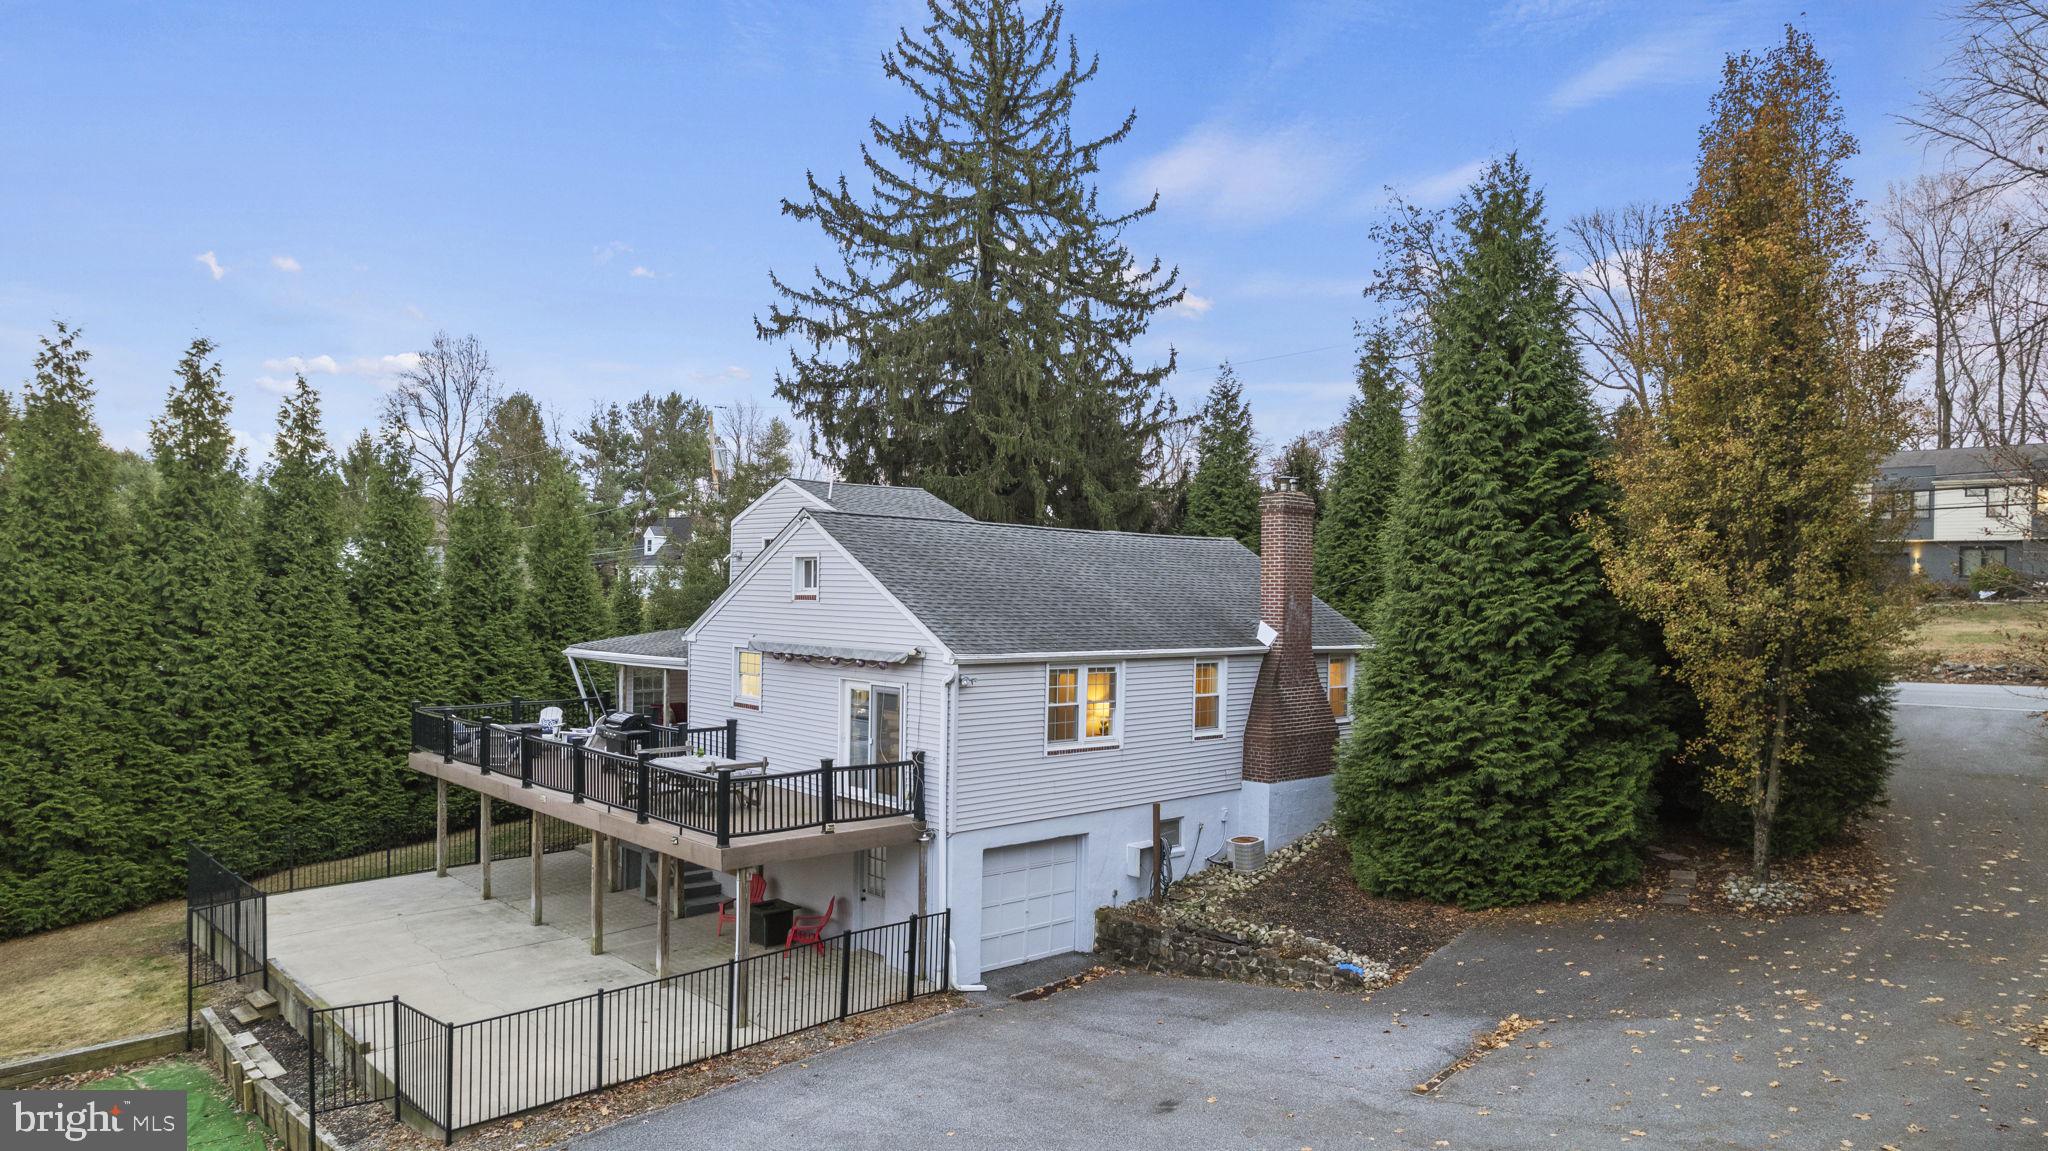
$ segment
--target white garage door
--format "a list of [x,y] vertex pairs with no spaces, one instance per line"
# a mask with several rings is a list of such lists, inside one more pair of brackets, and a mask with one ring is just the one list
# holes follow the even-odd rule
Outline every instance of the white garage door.
[[981,967],[987,970],[1075,950],[1078,839],[1066,837],[988,850],[983,854]]

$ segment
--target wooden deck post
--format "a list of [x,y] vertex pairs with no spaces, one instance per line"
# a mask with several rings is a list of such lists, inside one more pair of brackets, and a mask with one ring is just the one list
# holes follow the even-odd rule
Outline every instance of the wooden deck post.
[[494,839],[492,820],[492,799],[486,794],[479,794],[478,856],[480,868],[481,896],[484,900],[492,899],[491,873]]
[[445,878],[447,874],[448,823],[447,780],[436,779],[436,817],[435,866],[437,878]]
[[591,954],[596,955],[604,953],[604,907],[607,890],[605,874],[606,838],[600,834],[593,833],[591,848],[590,901],[591,935]]
[[657,919],[655,973],[656,979],[665,978],[669,973],[668,969],[670,938],[670,917],[666,912],[670,872],[668,856],[656,854],[653,858],[656,862],[656,893]]
[[540,926],[543,922],[543,870],[544,848],[543,816],[536,810],[529,815],[531,870],[530,899],[531,923]]

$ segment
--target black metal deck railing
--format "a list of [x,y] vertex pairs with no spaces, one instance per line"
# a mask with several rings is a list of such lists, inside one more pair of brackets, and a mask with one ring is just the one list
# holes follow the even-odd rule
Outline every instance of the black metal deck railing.
[[[656,821],[704,835],[725,848],[735,839],[891,818],[925,819],[925,757],[921,751],[904,760],[875,764],[837,764],[827,758],[816,768],[793,771],[714,766],[699,769],[656,762],[670,758],[737,759],[737,720],[709,727],[655,727],[641,750],[631,756],[541,734],[512,716],[537,715],[536,704],[511,701],[503,705],[415,706],[412,715],[414,749],[475,766],[481,774],[516,777],[522,787],[538,787],[629,813],[640,822]],[[505,710],[503,720],[492,709]]]

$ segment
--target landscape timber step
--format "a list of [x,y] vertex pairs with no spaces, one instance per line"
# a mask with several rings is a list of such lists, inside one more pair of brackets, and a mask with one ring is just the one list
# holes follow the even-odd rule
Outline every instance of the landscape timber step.
[[246,1004],[237,1004],[231,1009],[230,1014],[234,1021],[239,1025],[246,1028],[264,1020],[267,1016]]
[[266,1018],[275,1017],[278,1013],[279,1006],[276,997],[264,989],[250,991],[245,997],[246,1002]]

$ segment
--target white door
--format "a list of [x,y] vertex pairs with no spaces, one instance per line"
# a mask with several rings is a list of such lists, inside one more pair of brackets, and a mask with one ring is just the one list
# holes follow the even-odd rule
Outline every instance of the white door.
[[[903,759],[901,744],[903,699],[901,687],[878,684],[848,684],[846,688],[846,721],[847,745],[843,764],[853,766],[896,763]],[[871,770],[838,773],[838,781],[849,790],[893,799],[901,794],[900,768],[884,767]]]
[[1077,864],[1079,839],[1066,837],[988,850],[983,853],[981,967],[988,970],[1074,950],[1077,913]]

